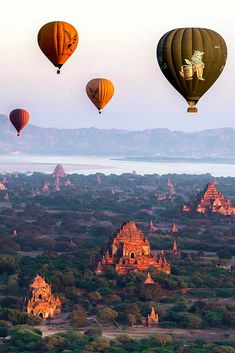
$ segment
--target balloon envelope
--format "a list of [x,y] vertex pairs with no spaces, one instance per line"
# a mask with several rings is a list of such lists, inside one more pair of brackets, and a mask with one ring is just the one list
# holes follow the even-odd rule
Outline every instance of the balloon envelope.
[[99,111],[105,107],[112,97],[114,93],[114,86],[110,80],[102,78],[95,78],[97,79],[93,79],[88,82],[86,88],[86,92],[89,98]]
[[189,105],[188,111],[197,112],[195,106],[198,101],[204,94],[214,83],[222,72],[226,62],[227,54],[226,44],[223,38],[216,32],[212,30],[203,28],[178,28],[170,31],[163,35],[158,44],[157,49],[157,59],[161,70],[165,76],[172,85],[187,101]]
[[10,112],[9,118],[12,124],[15,128],[18,133],[18,137],[20,133],[20,132],[25,126],[28,123],[29,119],[29,113],[24,109],[16,109]]
[[[39,30],[38,37],[38,43],[40,48],[47,58],[59,69],[62,67],[62,66],[74,52],[77,46],[78,42],[78,34],[76,29],[70,24],[66,22],[60,21],[53,21],[55,22],[50,22],[46,24]],[[57,73],[59,73],[58,69]]]

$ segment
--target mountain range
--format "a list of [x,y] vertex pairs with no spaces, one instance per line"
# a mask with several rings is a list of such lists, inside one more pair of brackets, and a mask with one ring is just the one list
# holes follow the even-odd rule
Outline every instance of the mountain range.
[[10,154],[14,153],[52,155],[78,155],[117,156],[171,158],[222,158],[231,159],[235,158],[235,130],[231,128],[225,128],[205,130],[197,132],[190,132],[172,131],[166,128],[150,129],[139,131],[130,131],[118,129],[106,129],[88,128],[70,129],[44,128],[29,124],[25,128],[22,132],[21,136],[17,137],[16,133],[6,116],[0,114],[0,154]]

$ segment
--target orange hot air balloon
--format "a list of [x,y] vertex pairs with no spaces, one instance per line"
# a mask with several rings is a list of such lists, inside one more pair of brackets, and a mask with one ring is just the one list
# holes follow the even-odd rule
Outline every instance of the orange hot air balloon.
[[59,74],[62,66],[74,52],[77,46],[78,42],[78,34],[76,29],[70,24],[66,22],[60,21],[53,21],[55,22],[50,22],[46,24],[39,30],[38,37],[38,43],[40,48],[45,55],[54,65],[54,66],[58,68],[57,73]]
[[9,118],[12,124],[15,128],[17,130],[17,134],[18,136],[20,135],[20,131],[25,127],[29,120],[29,113],[24,109],[16,109],[10,112]]
[[114,93],[114,86],[110,80],[102,78],[95,78],[97,79],[93,79],[88,82],[86,88],[86,92],[89,98],[99,111],[99,114],[101,114],[101,109],[103,109],[110,100],[112,97]]

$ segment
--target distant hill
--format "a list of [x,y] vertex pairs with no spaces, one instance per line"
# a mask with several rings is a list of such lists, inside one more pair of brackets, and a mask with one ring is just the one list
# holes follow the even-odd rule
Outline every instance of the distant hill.
[[68,155],[97,155],[151,157],[203,158],[235,158],[235,130],[231,128],[213,129],[189,133],[177,131],[171,131],[167,129],[150,129],[142,131],[131,131],[111,129],[110,130],[92,128],[70,129],[43,128],[30,124],[24,129],[21,137],[17,137],[14,129],[6,116],[0,114],[0,154],[6,154],[18,152],[27,154]]

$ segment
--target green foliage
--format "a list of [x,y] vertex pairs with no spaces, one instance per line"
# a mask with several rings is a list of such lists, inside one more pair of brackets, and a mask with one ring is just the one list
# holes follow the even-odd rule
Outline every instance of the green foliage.
[[216,327],[221,326],[224,318],[224,310],[218,309],[213,309],[205,311],[204,315],[204,319],[208,324],[210,326],[214,326]]
[[232,258],[232,254],[230,249],[221,249],[217,250],[217,255],[219,259],[230,259]]
[[6,320],[10,322],[14,325],[25,324],[27,323],[28,315],[24,312],[22,310],[10,309],[6,308],[2,308],[2,309],[0,312],[0,316],[1,320]]
[[11,329],[9,333],[12,341],[17,348],[23,349],[28,351],[36,349],[36,350],[39,349],[40,345],[42,341],[42,337],[40,332],[38,330],[36,331],[29,328],[20,326],[16,326],[16,327]]
[[87,319],[85,310],[82,306],[78,305],[77,305],[75,310],[73,310],[69,317],[71,325],[76,328],[83,327],[87,324]]
[[100,320],[108,322],[109,321],[111,321],[117,318],[118,317],[118,313],[110,308],[105,306],[98,306],[97,309],[97,315]]
[[18,260],[16,256],[11,255],[7,255],[1,254],[0,257],[0,274],[5,272],[9,274],[13,274],[16,270],[18,266]]

